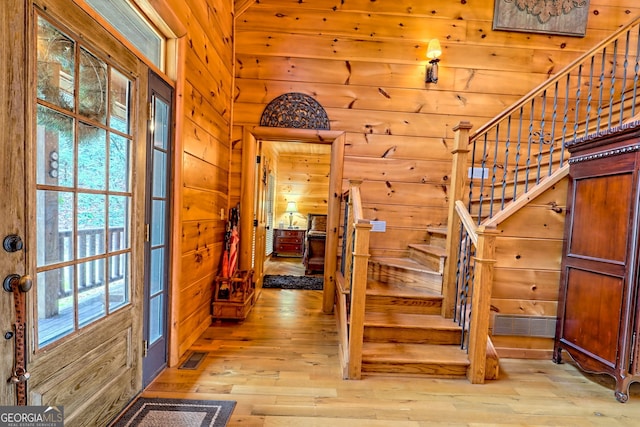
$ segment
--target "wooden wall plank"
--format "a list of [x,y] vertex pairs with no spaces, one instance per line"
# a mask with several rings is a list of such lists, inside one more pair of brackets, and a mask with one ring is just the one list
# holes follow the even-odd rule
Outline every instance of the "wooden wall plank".
[[510,299],[545,300],[552,301],[557,299],[559,287],[560,271],[525,269],[501,268],[494,269],[494,282],[492,294],[493,298],[500,299]]
[[372,181],[385,181],[392,177],[397,181],[411,183],[422,183],[447,184],[451,170],[451,162],[442,161],[402,160],[383,158],[376,158],[354,157],[350,156],[345,158],[345,169],[356,171],[351,178]]
[[227,194],[228,192],[228,168],[213,165],[201,159],[186,153],[183,158],[183,178],[184,186],[196,189],[212,191]]
[[207,132],[193,121],[184,119],[183,131],[183,151],[208,163],[227,169],[229,169],[230,155],[228,144],[223,135],[213,135]]
[[226,221],[222,220],[202,220],[194,221],[184,222],[182,226],[182,243],[181,248],[183,254],[188,252],[197,251],[215,244],[219,244],[224,239],[224,235],[226,228]]
[[519,238],[503,237],[501,236],[497,238],[496,249],[496,256],[498,259],[496,263],[496,268],[502,267],[509,268],[526,268],[537,269],[558,270],[561,262],[562,240],[555,240],[531,238],[527,238],[523,239]]
[[[443,197],[447,191],[447,187],[443,185],[428,184],[417,184],[387,181],[383,182],[375,181],[366,181],[361,184],[363,204],[367,205],[371,203],[406,206],[416,206],[446,208],[446,203]],[[348,187],[348,182],[344,183],[343,187]]]
[[463,96],[455,91],[446,91],[441,88],[437,91],[417,91],[412,89],[378,86],[370,86],[350,84],[337,87],[331,84],[317,84],[312,92],[308,90],[308,84],[304,82],[297,83],[251,79],[243,79],[237,86],[236,103],[258,103],[262,105],[283,93],[290,92],[306,93],[312,96],[326,108],[343,108],[350,109],[400,111],[415,113],[430,113],[436,111],[440,114],[459,114],[468,108],[475,109],[484,109],[488,115],[496,115],[520,98],[516,96],[496,97],[486,93],[473,93],[469,92]]
[[444,138],[416,136],[394,135],[383,135],[362,133],[346,132],[345,158],[353,156],[362,157],[408,159],[442,161],[451,162],[452,138]]
[[464,41],[467,33],[466,28],[466,22],[455,18],[432,20],[427,31],[424,17],[411,14],[378,14],[363,10],[343,10],[339,13],[319,15],[319,9],[307,9],[299,8],[291,13],[282,13],[279,6],[259,3],[247,11],[242,17],[242,31],[257,31],[267,33],[287,31],[302,34],[334,36],[350,36],[357,32],[362,39],[386,39],[423,40],[431,33],[446,34],[447,40]]

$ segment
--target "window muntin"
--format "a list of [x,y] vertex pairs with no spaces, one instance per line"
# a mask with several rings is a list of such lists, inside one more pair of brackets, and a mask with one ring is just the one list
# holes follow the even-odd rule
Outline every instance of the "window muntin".
[[164,55],[166,40],[142,14],[127,0],[86,0],[89,5],[97,12],[112,26],[119,32],[137,49],[160,70],[164,71]]
[[130,302],[132,169],[131,101],[133,82],[106,60],[76,37],[66,34],[43,17],[38,15],[37,38],[36,131],[35,141],[37,281],[37,346],[41,348],[107,316]]

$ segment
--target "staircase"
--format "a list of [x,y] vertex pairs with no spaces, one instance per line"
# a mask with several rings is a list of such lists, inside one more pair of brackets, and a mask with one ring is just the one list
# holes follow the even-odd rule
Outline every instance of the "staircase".
[[446,228],[428,228],[428,243],[409,245],[407,258],[371,258],[369,262],[362,355],[362,375],[420,375],[445,378],[454,377],[465,377],[469,362],[466,351],[461,349],[462,329],[451,320],[441,316],[443,298],[441,293],[445,256]]
[[520,100],[471,134],[471,123],[461,122],[455,127],[447,222],[449,231],[430,229],[424,243],[409,245],[406,258],[369,257],[369,234],[373,224],[363,216],[363,205],[358,182],[353,181],[344,198],[344,226],[342,234],[342,264],[334,282],[340,342],[340,356],[345,378],[358,379],[361,375],[416,375],[446,377],[466,377],[474,384],[498,377],[497,355],[489,338],[491,301],[499,233],[497,227],[567,174],[569,154],[565,144],[577,138],[596,134],[640,118],[640,77],[638,65],[640,54],[640,16],[636,18],[526,95]]

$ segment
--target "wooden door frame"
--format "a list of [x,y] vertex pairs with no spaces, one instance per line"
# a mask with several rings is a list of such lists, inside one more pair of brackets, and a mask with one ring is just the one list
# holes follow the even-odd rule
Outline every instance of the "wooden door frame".
[[[345,133],[341,131],[266,127],[256,126],[242,128],[242,173],[240,201],[240,230],[252,230],[255,210],[254,197],[256,189],[255,178],[255,159],[258,141],[271,141],[331,144],[331,158],[329,184],[327,223],[327,235],[325,256],[323,303],[323,312],[328,313],[333,312],[337,263],[338,235],[344,160]],[[251,269],[251,256],[253,233],[241,232],[240,237],[239,268],[243,270]],[[262,277],[256,277],[257,287],[261,285]]]

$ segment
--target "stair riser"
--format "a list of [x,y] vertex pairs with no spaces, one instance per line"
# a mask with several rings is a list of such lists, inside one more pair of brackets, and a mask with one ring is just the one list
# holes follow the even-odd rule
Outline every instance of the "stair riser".
[[371,362],[362,360],[362,373],[379,374],[408,375],[414,375],[441,378],[459,378],[466,377],[467,366],[463,365],[445,365],[438,363],[428,363],[430,362],[415,363],[397,362],[399,363],[387,362]]
[[425,329],[394,327],[387,327],[365,326],[364,335],[364,340],[368,342],[389,342],[402,343],[425,344],[452,345],[459,344],[461,339],[461,331],[457,330]]
[[442,290],[442,275],[434,273],[417,272],[405,269],[370,263],[369,266],[369,278],[383,282],[401,284],[414,289],[426,289],[440,294]]
[[424,265],[437,272],[442,273],[444,269],[444,257],[443,257],[409,247],[409,257],[414,260]]
[[413,314],[440,314],[442,307],[442,298],[426,299],[406,298],[395,296],[380,296],[368,295],[366,302],[366,311],[381,312],[391,312]]
[[444,248],[446,247],[446,234],[435,233],[431,233],[430,235],[429,233],[429,244],[434,246],[438,246]]

